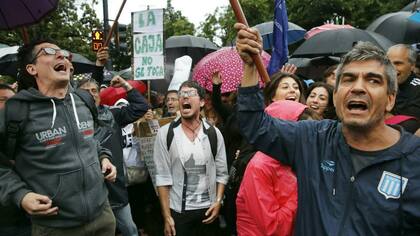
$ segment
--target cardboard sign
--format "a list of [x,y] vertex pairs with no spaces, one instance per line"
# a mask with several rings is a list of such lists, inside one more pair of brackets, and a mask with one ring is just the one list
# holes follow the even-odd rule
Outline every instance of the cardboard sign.
[[144,121],[135,123],[135,134],[138,138],[140,146],[140,153],[141,157],[145,160],[146,165],[154,186],[156,189],[155,178],[156,174],[155,167],[153,159],[153,154],[154,144],[156,137],[157,131],[159,128],[172,121],[176,117],[170,117],[168,118],[164,118],[148,121]]
[[143,33],[152,32],[163,31],[163,9],[152,9],[150,10],[142,11],[138,12],[134,12],[132,13],[132,17],[133,33]]

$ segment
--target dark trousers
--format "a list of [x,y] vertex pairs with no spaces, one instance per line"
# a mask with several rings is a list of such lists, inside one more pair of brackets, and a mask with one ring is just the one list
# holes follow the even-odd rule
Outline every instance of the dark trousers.
[[210,224],[203,224],[202,221],[206,218],[205,213],[207,211],[207,207],[206,209],[184,211],[183,213],[179,213],[175,211],[171,210],[171,215],[175,223],[176,236],[198,236],[207,235],[207,233],[215,231],[213,230],[216,221]]
[[97,218],[90,222],[80,226],[68,228],[54,228],[33,224],[32,227],[32,236],[114,236],[115,234],[116,221],[110,206],[107,204],[104,209],[102,213]]

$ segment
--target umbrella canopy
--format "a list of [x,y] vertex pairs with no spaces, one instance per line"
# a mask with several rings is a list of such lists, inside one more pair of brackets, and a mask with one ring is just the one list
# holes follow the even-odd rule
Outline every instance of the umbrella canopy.
[[290,58],[288,62],[289,64],[293,64],[297,67],[296,76],[297,74],[300,78],[311,79],[315,81],[319,81],[322,79],[324,72],[327,68],[340,62],[340,57],[324,56],[323,57],[309,58]]
[[219,48],[215,44],[207,39],[202,37],[198,37],[190,35],[183,35],[179,36],[172,36],[167,39],[165,43],[165,48],[177,48],[184,47],[203,48],[212,49],[216,50]]
[[176,59],[185,55],[191,56],[192,60],[192,66],[197,65],[198,61],[208,54],[217,50],[219,48],[214,43],[205,38],[201,37],[197,37],[189,35],[183,35],[181,36],[173,36],[168,38],[165,43],[165,63],[173,67]]
[[416,43],[420,42],[420,22],[415,22],[407,19],[412,16],[412,12],[400,11],[402,12],[397,12],[386,14],[380,17],[368,26],[367,30],[369,30],[380,34],[386,37],[396,43],[402,43],[409,44]]
[[38,22],[45,16],[56,9],[58,5],[59,0],[30,0],[32,1],[24,0],[18,0],[8,1],[4,0],[0,2],[0,30],[8,30],[16,28],[22,26],[30,25]]
[[[193,80],[198,82],[202,87],[209,91],[212,91],[212,74],[218,70],[222,79],[222,83],[221,92],[223,93],[235,91],[237,88],[243,75],[243,63],[239,55],[234,47],[226,47],[214,52],[209,54],[199,61],[199,62],[195,67],[193,71]],[[269,54],[263,51],[262,56],[263,62],[266,67],[269,62],[270,58]],[[260,85],[262,85],[262,81],[260,79]]]
[[[273,21],[268,21],[270,22],[266,22],[259,24],[255,25],[254,28],[258,29],[263,39],[263,44],[264,50],[271,49],[273,44]],[[303,28],[291,22],[288,22],[288,29],[287,33],[288,43],[289,45],[299,41],[303,38],[306,32],[307,31]]]
[[319,33],[324,31],[337,29],[350,28],[354,28],[353,26],[346,24],[346,25],[328,24],[323,24],[325,25],[318,26],[313,28],[306,33],[304,37],[306,38],[304,39],[308,39]]
[[383,36],[376,33],[364,30],[354,28],[352,29],[342,29],[330,30],[319,33],[305,41],[302,45],[295,50],[291,57],[302,57],[311,58],[323,56],[340,56],[346,53],[351,50],[354,45],[359,41],[367,41],[371,42],[386,51],[389,47],[395,44]]
[[[400,10],[401,11],[409,11],[409,12],[413,11],[414,5],[416,2],[417,1],[413,1]],[[420,9],[420,2],[418,2],[415,8],[416,9]]]
[[[126,98],[127,94],[125,89],[120,87],[120,88],[109,87],[104,89],[100,92],[101,104],[104,104],[110,106],[114,106],[115,102],[122,98]],[[139,91],[139,92],[143,94],[146,92],[147,88],[146,84],[142,81],[140,81],[128,80],[127,82],[135,89]]]
[[[16,78],[17,72],[17,51],[20,46],[14,46],[10,47],[0,48],[0,75],[8,75]],[[83,56],[76,53],[72,53],[73,55],[72,63],[74,68],[74,74],[79,74],[92,72],[95,68],[95,64]]]

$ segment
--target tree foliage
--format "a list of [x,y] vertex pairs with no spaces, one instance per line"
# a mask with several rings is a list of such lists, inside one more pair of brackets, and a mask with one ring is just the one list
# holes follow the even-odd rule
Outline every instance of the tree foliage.
[[188,34],[190,35],[194,35],[195,31],[195,29],[194,24],[189,21],[179,10],[175,10],[171,4],[171,0],[167,0],[167,7],[164,13],[164,38],[165,40],[171,36],[178,35],[184,35]]
[[[289,21],[299,25],[306,29],[321,25],[326,21],[331,19],[334,15],[345,16],[345,22],[359,28],[365,29],[373,20],[382,15],[390,12],[397,11],[412,1],[410,0],[389,0],[385,1],[379,0],[355,0],[351,1],[345,0],[332,0],[324,1],[302,0],[286,0],[288,12]],[[213,41],[218,36],[221,40],[223,45],[230,45],[235,38],[236,32],[233,27],[236,21],[231,7],[228,6],[217,9],[206,17],[205,21],[200,24],[198,34]],[[250,26],[273,20],[274,12],[274,0],[242,0],[240,2],[245,15]]]
[[385,1],[377,0],[356,0],[352,1],[342,0],[317,1],[305,0],[288,0],[287,3],[289,20],[307,29],[317,26],[322,25],[325,21],[330,19],[335,14],[345,17],[345,21],[346,23],[358,28],[364,29],[373,21],[381,15],[399,10],[412,1],[410,0],[389,0]]
[[[95,55],[91,48],[91,41],[90,41],[92,29],[97,29],[102,28],[94,10],[89,4],[82,2],[78,8],[74,0],[60,0],[57,10],[53,12],[37,24],[27,27],[29,39],[44,38],[48,38],[52,39],[58,43],[60,47],[64,48],[73,52],[79,53],[87,57],[91,60],[95,60]],[[0,42],[11,45],[21,45],[23,41],[20,30],[16,30],[14,31],[0,31]],[[81,16],[77,14],[79,9],[82,13]]]

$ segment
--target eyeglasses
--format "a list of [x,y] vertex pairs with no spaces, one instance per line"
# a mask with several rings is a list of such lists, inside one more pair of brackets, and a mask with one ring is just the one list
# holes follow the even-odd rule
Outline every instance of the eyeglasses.
[[61,55],[70,61],[72,61],[72,55],[69,51],[61,49],[58,49],[46,47],[47,48],[41,48],[36,54],[34,58],[31,62],[32,63],[38,58],[43,55],[41,53],[43,50],[45,53],[45,55],[56,55],[59,51],[61,54]]
[[183,98],[184,97],[191,97],[198,96],[198,92],[195,90],[190,90],[186,91],[180,91],[178,92],[178,96]]
[[171,100],[171,102],[178,101],[178,98],[170,97],[172,98],[168,98],[167,97],[166,102],[170,102]]

